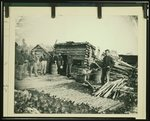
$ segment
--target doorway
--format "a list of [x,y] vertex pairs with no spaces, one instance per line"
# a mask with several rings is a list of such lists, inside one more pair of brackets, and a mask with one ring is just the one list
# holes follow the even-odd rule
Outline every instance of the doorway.
[[62,56],[64,63],[62,71],[62,75],[64,75],[65,77],[66,73],[67,61],[67,55],[63,55],[62,53]]

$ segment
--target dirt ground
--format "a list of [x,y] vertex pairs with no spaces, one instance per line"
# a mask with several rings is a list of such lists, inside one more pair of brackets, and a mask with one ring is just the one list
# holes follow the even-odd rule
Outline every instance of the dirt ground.
[[15,83],[15,88],[18,89],[22,90],[23,89],[32,89],[32,88],[36,89],[40,91],[45,91],[43,92],[49,93],[52,95],[54,95],[64,100],[69,100],[74,101],[79,104],[82,103],[86,103],[91,106],[96,107],[100,107],[101,110],[99,111],[101,112],[106,109],[111,108],[109,107],[113,108],[113,106],[119,105],[121,104],[119,101],[106,98],[96,97],[92,96],[90,90],[84,86],[80,83],[76,82],[74,79],[70,79],[65,76],[55,75],[49,75],[34,77],[34,74],[32,77],[28,77],[23,80],[16,80]]

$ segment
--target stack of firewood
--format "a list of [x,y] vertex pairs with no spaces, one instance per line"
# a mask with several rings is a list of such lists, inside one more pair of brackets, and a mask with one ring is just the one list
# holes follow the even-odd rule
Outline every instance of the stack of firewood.
[[111,70],[111,74],[110,72],[111,76],[111,80],[115,80],[122,77],[128,79],[132,76],[137,77],[137,68],[125,62],[121,61],[117,61]]
[[133,93],[133,88],[126,86],[127,82],[128,81],[124,78],[121,78],[115,81],[111,81],[106,83],[99,89],[94,93],[93,92],[94,96],[98,96],[106,98],[109,98],[116,99],[122,96],[123,95],[125,94],[123,93]]

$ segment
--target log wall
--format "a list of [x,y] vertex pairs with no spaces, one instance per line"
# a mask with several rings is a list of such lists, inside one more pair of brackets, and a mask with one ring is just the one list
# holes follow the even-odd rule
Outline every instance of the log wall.
[[55,54],[59,54],[60,53],[64,55],[72,55],[73,60],[81,60],[82,62],[82,66],[87,67],[88,67],[90,63],[89,60],[94,57],[94,53],[95,49],[94,47],[88,44],[83,43],[79,44],[81,43],[77,44],[73,43],[74,44],[56,44],[55,47]]

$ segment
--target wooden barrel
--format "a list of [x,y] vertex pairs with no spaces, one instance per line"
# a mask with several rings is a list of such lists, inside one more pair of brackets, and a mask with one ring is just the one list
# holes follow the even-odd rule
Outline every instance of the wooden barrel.
[[54,74],[58,74],[58,69],[57,64],[52,64],[51,69],[51,74],[56,75]]
[[21,80],[23,79],[23,67],[25,66],[21,65],[18,65],[16,71],[16,76],[15,74],[16,79]]
[[95,72],[95,76],[94,74],[95,78],[94,79],[96,83],[101,83],[102,70],[97,70],[99,71]]
[[24,66],[23,69],[23,78],[25,78],[29,75],[28,70],[28,63],[24,63],[23,66]]

